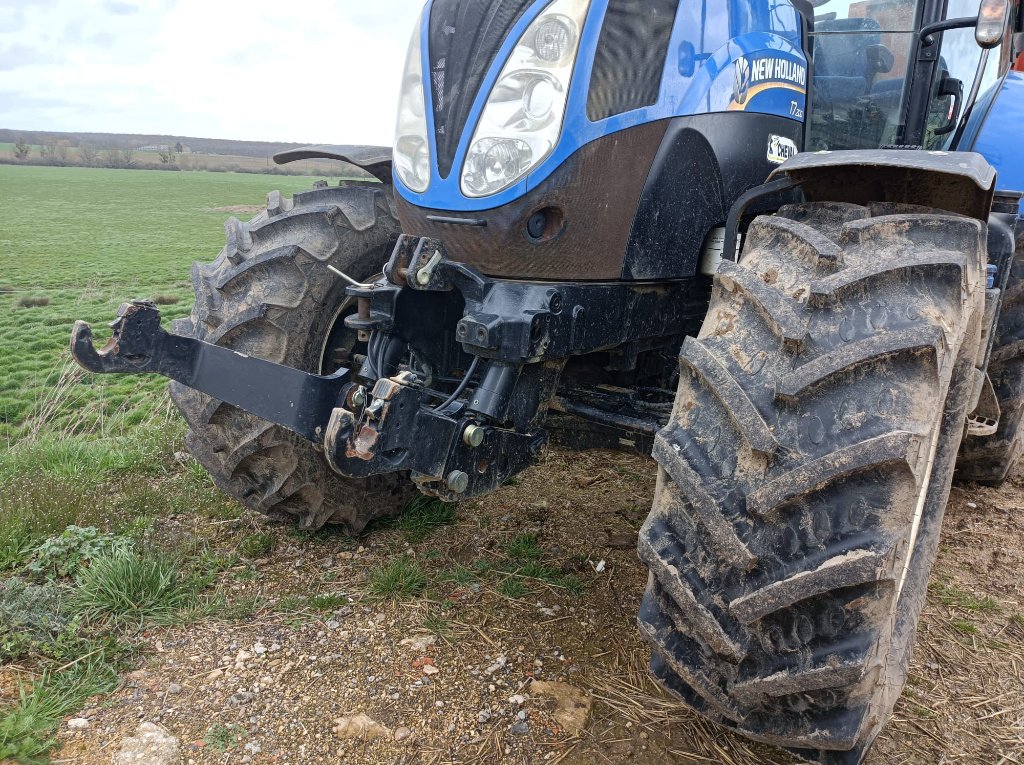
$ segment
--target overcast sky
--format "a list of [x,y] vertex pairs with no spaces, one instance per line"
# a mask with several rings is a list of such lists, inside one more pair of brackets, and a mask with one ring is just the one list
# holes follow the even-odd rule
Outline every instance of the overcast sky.
[[423,0],[71,0],[0,0],[0,128],[35,130],[165,134],[270,141],[390,144],[405,49]]

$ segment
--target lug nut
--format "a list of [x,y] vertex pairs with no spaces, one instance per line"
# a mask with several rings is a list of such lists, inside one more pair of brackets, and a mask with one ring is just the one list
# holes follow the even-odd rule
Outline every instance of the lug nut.
[[456,470],[451,472],[446,479],[447,486],[454,492],[458,494],[462,494],[468,489],[469,481],[469,475],[464,472]]
[[463,440],[466,445],[472,448],[476,448],[482,445],[485,437],[485,429],[478,425],[470,424],[465,429],[463,433]]

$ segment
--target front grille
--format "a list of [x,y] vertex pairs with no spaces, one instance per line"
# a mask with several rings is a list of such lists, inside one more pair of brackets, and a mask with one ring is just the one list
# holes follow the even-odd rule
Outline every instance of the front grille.
[[481,83],[510,31],[534,0],[434,0],[430,16],[429,39],[429,58],[439,173],[446,179],[450,173],[459,142]]
[[587,112],[590,121],[598,121],[622,113],[655,104],[658,98],[672,31],[679,0],[610,0],[596,51],[588,98]]

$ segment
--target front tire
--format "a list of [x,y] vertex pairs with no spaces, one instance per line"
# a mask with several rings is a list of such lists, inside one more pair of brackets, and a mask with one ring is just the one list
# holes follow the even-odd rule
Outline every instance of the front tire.
[[888,717],[902,689],[963,431],[984,302],[985,228],[979,221],[915,208],[816,203],[792,205],[752,223],[741,264],[724,263],[717,274],[709,313],[698,339],[687,339],[681,353],[682,373],[673,416],[656,440],[654,455],[661,466],[653,509],[640,535],[639,554],[651,572],[638,623],[653,650],[652,671],[662,684],[702,714],[759,741],[789,748],[818,763],[858,763]]
[[[353,337],[346,342],[342,317],[353,310],[345,294],[345,284],[327,269],[330,265],[359,280],[371,277],[382,269],[390,244],[399,231],[386,186],[349,184],[296,194],[293,200],[284,200],[278,192],[270,193],[267,210],[246,224],[232,218],[226,225],[227,244],[212,264],[194,264],[191,277],[197,300],[190,318],[175,322],[173,331],[317,375],[333,372],[332,355],[336,346],[353,345]],[[334,473],[318,447],[286,429],[174,382],[169,392],[190,426],[186,445],[223,491],[253,509],[311,530],[329,523],[342,525],[351,534],[359,533],[374,518],[398,513],[416,493],[405,473],[353,480]]]

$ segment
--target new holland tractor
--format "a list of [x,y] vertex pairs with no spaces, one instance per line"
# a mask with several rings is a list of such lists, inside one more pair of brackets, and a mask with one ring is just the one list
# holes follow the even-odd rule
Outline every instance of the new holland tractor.
[[652,453],[659,473],[652,512],[639,534],[639,556],[651,572],[637,624],[652,648],[651,671],[664,687],[711,720],[821,763],[858,763],[886,721],[903,686],[954,471],[969,480],[1001,483],[1021,451],[1024,404],[1024,269],[1020,193],[1024,188],[1024,74],[1012,70],[1024,47],[1020,0],[862,0],[431,0],[418,19],[404,68],[394,147],[318,146],[279,155],[278,162],[326,156],[360,167],[368,179],[284,197],[271,192],[266,210],[247,223],[228,221],[226,246],[212,263],[194,265],[195,310],[165,332],[152,302],[123,304],[106,347],[96,350],[88,324],[76,324],[71,348],[80,365],[94,372],[162,373],[189,426],[188,446],[222,489],[252,508],[312,530],[330,522],[357,534],[374,517],[398,513],[417,491],[454,501],[490,492],[538,461],[548,444]]

